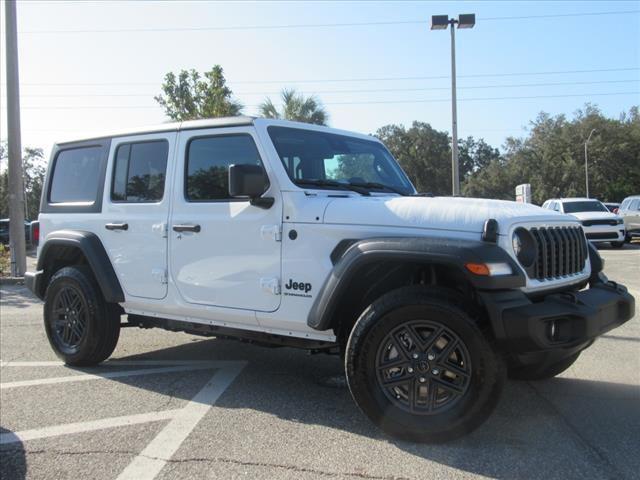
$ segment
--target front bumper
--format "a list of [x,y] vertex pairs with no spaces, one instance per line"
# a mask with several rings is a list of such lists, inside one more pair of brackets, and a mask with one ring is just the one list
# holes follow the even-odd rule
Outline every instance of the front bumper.
[[599,336],[621,325],[632,318],[635,312],[635,301],[624,286],[611,282],[593,282],[590,289],[579,291],[550,294],[539,301],[533,301],[520,291],[485,292],[481,294],[488,311],[496,338],[502,347],[513,354],[523,354],[535,352],[561,350],[567,351],[583,345],[587,345]]
[[600,225],[588,226],[583,226],[586,238],[594,243],[616,241],[624,241],[625,237],[625,228],[623,224],[613,226],[604,226]]

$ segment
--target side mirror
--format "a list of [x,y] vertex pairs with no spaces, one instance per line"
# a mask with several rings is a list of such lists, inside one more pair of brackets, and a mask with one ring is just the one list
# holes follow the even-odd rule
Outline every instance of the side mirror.
[[241,165],[230,165],[228,174],[229,192],[230,196],[236,198],[248,197],[252,205],[262,208],[269,208],[274,204],[274,197],[262,197],[262,195],[267,189],[269,185],[268,179],[262,167],[257,165],[239,164]]

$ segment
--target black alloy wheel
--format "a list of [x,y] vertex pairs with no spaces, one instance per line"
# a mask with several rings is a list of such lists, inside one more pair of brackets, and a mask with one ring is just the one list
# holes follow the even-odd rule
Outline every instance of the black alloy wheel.
[[54,302],[51,330],[55,341],[61,351],[68,354],[76,353],[86,331],[87,317],[88,309],[85,301],[80,291],[75,286],[67,285],[57,291],[53,301]]
[[376,368],[379,385],[391,403],[412,414],[431,415],[440,413],[452,407],[464,396],[468,389],[472,372],[472,367],[467,347],[457,334],[439,322],[423,320],[405,322],[388,334],[382,341],[378,350]]

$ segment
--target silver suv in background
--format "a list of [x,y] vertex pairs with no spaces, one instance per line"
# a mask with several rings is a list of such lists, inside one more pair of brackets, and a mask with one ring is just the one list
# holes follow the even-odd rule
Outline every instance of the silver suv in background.
[[624,199],[619,208],[618,214],[623,220],[626,233],[626,241],[630,242],[633,236],[640,236],[640,195],[633,195],[635,196],[630,196]]

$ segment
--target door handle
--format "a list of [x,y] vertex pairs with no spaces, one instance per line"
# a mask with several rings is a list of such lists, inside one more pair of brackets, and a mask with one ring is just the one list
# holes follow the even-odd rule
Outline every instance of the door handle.
[[126,223],[108,223],[104,225],[107,230],[128,230],[128,224]]
[[193,232],[197,233],[201,231],[201,226],[197,224],[196,225],[188,224],[178,224],[180,225],[175,225],[172,227],[174,231],[179,232]]

